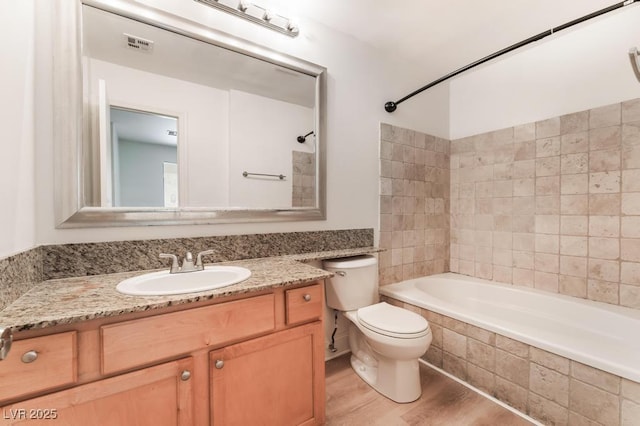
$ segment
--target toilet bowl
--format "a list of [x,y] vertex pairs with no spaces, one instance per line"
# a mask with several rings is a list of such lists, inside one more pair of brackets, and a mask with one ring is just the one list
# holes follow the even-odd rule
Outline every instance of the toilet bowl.
[[322,267],[336,275],[327,280],[327,305],[331,308],[339,310],[349,321],[349,344],[351,352],[351,364],[355,372],[366,382],[383,395],[397,402],[403,403],[414,401],[421,396],[421,388],[418,358],[426,352],[432,340],[432,335],[427,320],[414,312],[378,301],[377,260],[371,256],[359,256],[351,258],[339,259],[324,262]]

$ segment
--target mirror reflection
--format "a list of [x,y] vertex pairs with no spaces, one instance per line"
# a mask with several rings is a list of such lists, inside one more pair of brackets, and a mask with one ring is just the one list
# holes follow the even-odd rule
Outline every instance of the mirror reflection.
[[318,207],[318,171],[316,137],[316,77],[83,4],[82,17],[82,57],[85,112],[89,137],[84,139],[89,158],[84,165],[85,205],[93,207],[222,208],[277,209]]

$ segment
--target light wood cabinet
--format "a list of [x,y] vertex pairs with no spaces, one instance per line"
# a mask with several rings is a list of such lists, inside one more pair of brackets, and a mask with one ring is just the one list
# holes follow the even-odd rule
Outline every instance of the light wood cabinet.
[[[278,288],[273,291],[168,308],[162,311],[138,313],[18,333],[8,358],[0,362],[0,424],[29,424],[101,425],[106,424],[165,425],[308,425],[324,423],[324,394],[323,287],[321,282],[302,287]],[[22,355],[30,350],[37,354],[35,362],[24,362]]]
[[193,398],[191,374],[193,367],[193,359],[187,358],[136,371],[35,398],[3,408],[3,419],[6,424],[17,425],[23,424],[34,425],[46,425],[56,421],[66,425],[101,426],[107,424],[118,425],[189,426],[193,425]]
[[238,426],[251,425],[309,425],[324,423],[324,368],[323,329],[320,321],[283,331],[267,336],[234,345],[212,352],[210,356],[211,403],[212,425]]

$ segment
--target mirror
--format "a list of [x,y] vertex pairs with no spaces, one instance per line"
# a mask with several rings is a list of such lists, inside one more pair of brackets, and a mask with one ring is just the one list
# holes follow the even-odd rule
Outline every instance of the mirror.
[[128,0],[79,0],[57,5],[58,38],[54,44],[54,103],[61,120],[55,120],[56,166],[56,219],[59,227],[176,224],[198,224],[239,221],[324,220],[324,122],[326,69],[211,30],[198,24]]

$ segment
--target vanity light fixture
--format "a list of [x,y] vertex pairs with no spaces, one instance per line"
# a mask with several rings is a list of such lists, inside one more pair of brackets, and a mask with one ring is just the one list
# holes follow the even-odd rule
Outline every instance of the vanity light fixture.
[[295,37],[299,35],[299,29],[297,25],[293,20],[277,14],[262,7],[245,0],[240,0],[235,7],[230,6],[219,0],[193,0],[196,1],[250,21],[287,35],[291,37]]

